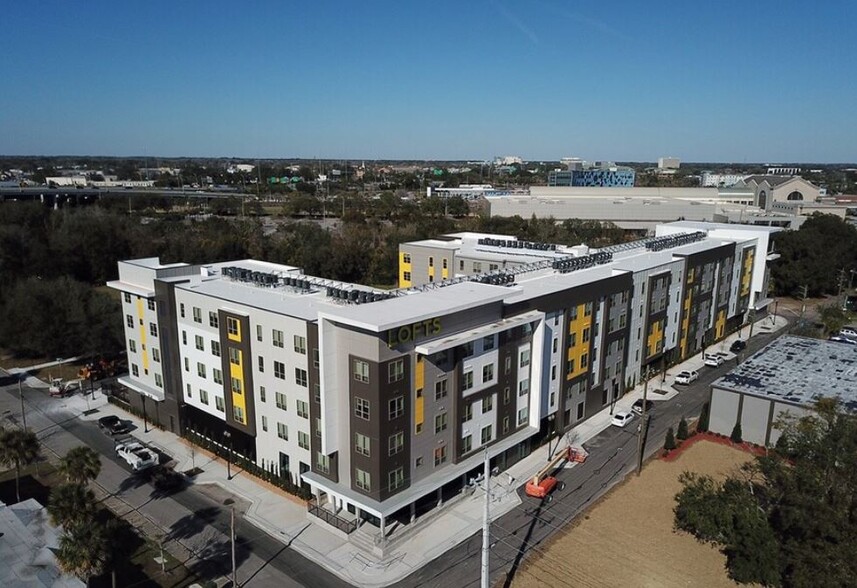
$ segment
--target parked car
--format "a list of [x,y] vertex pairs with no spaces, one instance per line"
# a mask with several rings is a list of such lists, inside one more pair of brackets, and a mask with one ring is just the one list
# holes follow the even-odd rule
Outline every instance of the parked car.
[[677,384],[688,385],[698,379],[699,375],[697,371],[693,370],[684,370],[679,373],[676,377],[675,382]]
[[738,339],[731,344],[730,349],[731,353],[736,353],[745,349],[746,347],[746,341]]
[[123,458],[131,467],[136,472],[155,466],[159,463],[159,458],[155,452],[136,441],[129,441],[131,442],[121,443],[116,447],[116,452],[118,456]]
[[114,415],[108,415],[98,419],[99,428],[105,433],[109,435],[114,435],[126,433],[129,429],[127,424],[118,417]]
[[[632,407],[632,411],[638,414],[642,414],[643,406],[644,402],[643,399],[638,399],[633,403]],[[652,401],[646,399],[645,404],[646,412],[649,413],[653,410],[654,404]]]
[[857,338],[857,328],[851,327],[845,327],[839,330],[839,335],[847,338]]
[[724,362],[724,358],[718,354],[704,354],[703,361],[704,365],[711,367],[719,367]]
[[850,339],[846,337],[842,336],[831,336],[828,340],[832,342],[836,342],[841,343],[848,345],[857,345],[857,340]]
[[613,417],[611,424],[619,427],[623,427],[634,418],[634,414],[632,411],[626,412],[617,412]]

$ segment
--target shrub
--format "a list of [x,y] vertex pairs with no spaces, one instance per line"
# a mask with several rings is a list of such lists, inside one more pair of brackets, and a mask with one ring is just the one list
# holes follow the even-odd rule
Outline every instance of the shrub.
[[685,418],[682,417],[678,425],[677,433],[676,435],[677,439],[681,440],[685,440],[689,437],[688,430],[688,424]]
[[664,450],[667,452],[674,450],[676,447],[676,442],[673,429],[672,427],[667,429],[666,436],[664,444]]
[[709,423],[709,411],[710,413],[709,403],[705,402],[702,408],[697,426],[697,432],[704,432],[708,431]]
[[735,425],[731,433],[730,438],[732,442],[737,443],[742,443],[742,431],[740,421],[735,423]]

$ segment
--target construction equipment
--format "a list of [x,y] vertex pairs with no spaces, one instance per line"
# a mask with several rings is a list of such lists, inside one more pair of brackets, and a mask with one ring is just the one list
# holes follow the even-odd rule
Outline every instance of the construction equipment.
[[550,459],[546,465],[534,475],[532,479],[526,484],[525,491],[527,495],[535,498],[551,500],[551,494],[555,488],[562,490],[565,486],[564,482],[559,482],[556,477],[552,475],[558,468],[566,462],[581,463],[585,461],[588,456],[588,452],[581,447],[572,447],[570,446],[565,448]]
[[55,397],[64,397],[72,395],[76,391],[81,390],[81,384],[80,380],[74,380],[66,382],[61,378],[51,378],[51,381],[49,391],[50,396]]

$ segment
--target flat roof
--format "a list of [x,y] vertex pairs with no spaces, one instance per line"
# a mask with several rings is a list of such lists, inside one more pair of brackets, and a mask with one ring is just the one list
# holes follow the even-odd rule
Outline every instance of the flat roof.
[[775,340],[724,376],[712,383],[712,387],[802,405],[811,405],[820,398],[835,397],[841,401],[846,410],[857,413],[857,346],[834,342],[790,335],[785,335]]
[[755,225],[748,225],[710,222],[688,221],[677,221],[660,224],[672,227],[678,227],[705,231],[718,230],[744,231],[753,232],[762,232],[773,233],[780,232],[784,229],[777,227],[771,227]]

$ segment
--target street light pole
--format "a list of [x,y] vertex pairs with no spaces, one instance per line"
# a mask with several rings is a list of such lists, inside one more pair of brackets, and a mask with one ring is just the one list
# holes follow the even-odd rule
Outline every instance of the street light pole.
[[481,588],[490,588],[490,571],[489,566],[490,544],[490,459],[487,446],[484,450],[484,472],[485,494],[484,513],[482,535],[481,572]]
[[224,437],[229,441],[227,449],[227,455],[226,457],[227,461],[227,480],[232,480],[231,469],[231,453],[232,451],[231,434],[229,431],[224,431]]
[[18,379],[18,387],[19,395],[21,406],[21,412],[24,431],[27,429],[26,415],[25,410],[23,393],[22,388],[22,379],[20,376]]
[[642,467],[643,459],[644,438],[645,432],[647,411],[646,410],[648,379],[649,381],[650,371],[648,364],[645,369],[644,377],[643,399],[642,406],[641,421],[638,430],[638,450],[636,476],[640,476]]

